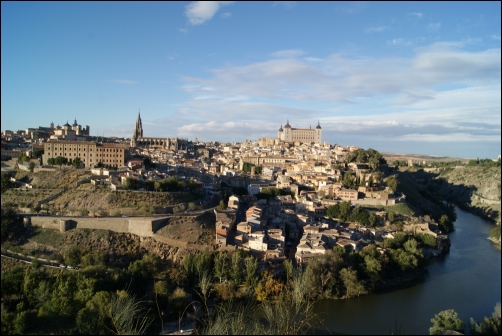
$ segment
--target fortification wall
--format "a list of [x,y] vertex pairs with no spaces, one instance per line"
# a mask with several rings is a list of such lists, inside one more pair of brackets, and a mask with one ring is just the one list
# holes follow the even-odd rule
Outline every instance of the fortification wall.
[[59,230],[60,228],[60,217],[39,216],[35,216],[31,217],[31,225],[40,227],[48,229],[54,229]]
[[128,232],[135,234],[139,236],[151,236],[153,235],[152,226],[152,218],[136,218],[134,219],[130,219],[129,222],[128,228]]
[[62,190],[53,195],[50,196],[44,199],[37,202],[38,206],[42,206],[41,205],[50,201],[58,197],[67,190],[66,189],[66,188]]
[[129,232],[129,222],[128,218],[124,218],[120,217],[116,218],[101,218],[79,217],[70,218],[76,223],[75,228],[96,229],[101,229],[108,230],[116,232],[123,232],[121,233]]
[[353,204],[366,205],[380,206],[395,205],[396,203],[396,199],[383,200],[372,198],[364,198],[366,199],[351,200],[352,205]]

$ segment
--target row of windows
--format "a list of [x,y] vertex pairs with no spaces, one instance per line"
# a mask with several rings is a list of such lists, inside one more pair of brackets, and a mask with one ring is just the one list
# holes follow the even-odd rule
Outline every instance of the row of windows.
[[[100,149],[98,147],[97,151],[100,152],[116,152],[114,153],[121,152],[122,154],[123,150],[123,149],[106,148]],[[79,147],[80,148],[74,147],[64,147],[64,150],[70,150],[73,148],[74,151],[78,150],[76,149],[82,150],[86,150],[88,149],[84,147],[85,148]],[[63,147],[49,147],[49,150],[63,150]],[[93,147],[89,147],[91,148],[88,148],[89,151],[93,151]]]

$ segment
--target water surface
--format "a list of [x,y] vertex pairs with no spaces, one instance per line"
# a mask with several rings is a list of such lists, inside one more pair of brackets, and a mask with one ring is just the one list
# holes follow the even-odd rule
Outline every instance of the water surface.
[[316,304],[316,312],[322,314],[326,330],[331,332],[353,334],[429,334],[430,321],[438,312],[448,309],[454,309],[467,326],[470,316],[479,321],[485,316],[491,316],[496,302],[501,302],[501,253],[487,238],[494,225],[457,207],[457,219],[455,223],[455,231],[449,235],[452,245],[449,254],[431,263],[428,274],[422,281],[406,287],[346,300],[323,300]]

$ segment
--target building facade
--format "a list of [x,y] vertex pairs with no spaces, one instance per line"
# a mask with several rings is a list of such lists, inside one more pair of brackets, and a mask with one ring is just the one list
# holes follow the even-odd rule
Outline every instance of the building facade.
[[289,142],[296,142],[311,143],[311,142],[320,144],[322,137],[322,131],[319,121],[316,129],[308,128],[310,129],[292,128],[289,124],[289,120],[283,129],[281,124],[281,126],[278,132],[278,139],[282,141]]
[[103,164],[118,167],[125,166],[125,153],[127,148],[123,144],[91,142],[85,141],[60,141],[48,140],[44,145],[43,163],[46,164],[49,158],[55,158],[59,156],[64,157],[69,160],[72,160],[79,157],[84,165],[91,168],[98,164],[100,162]]

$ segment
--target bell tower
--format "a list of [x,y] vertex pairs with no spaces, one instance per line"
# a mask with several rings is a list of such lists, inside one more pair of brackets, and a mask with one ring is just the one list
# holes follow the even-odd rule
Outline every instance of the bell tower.
[[134,133],[133,131],[133,135],[131,139],[131,147],[136,147],[136,142],[138,138],[142,138],[143,136],[142,122],[141,119],[140,115],[140,111],[139,110]]

